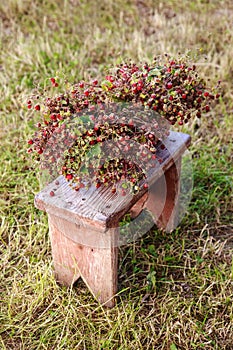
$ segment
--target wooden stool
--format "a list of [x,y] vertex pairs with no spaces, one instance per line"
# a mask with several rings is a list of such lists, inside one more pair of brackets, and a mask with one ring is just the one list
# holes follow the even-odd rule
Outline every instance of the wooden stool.
[[[119,234],[119,222],[126,213],[130,211],[135,218],[143,208],[147,208],[151,213],[157,226],[169,232],[176,226],[177,214],[177,202],[179,198],[181,159],[184,152],[190,144],[190,136],[182,133],[171,132],[168,138],[163,142],[163,146],[158,151],[158,156],[162,160],[148,174],[149,191],[143,188],[135,196],[128,194],[124,196],[112,193],[110,189],[102,186],[97,190],[93,185],[87,190],[83,188],[77,192],[72,189],[62,175],[43,189],[35,198],[35,206],[48,213],[49,230],[51,242],[54,267],[57,280],[62,284],[71,285],[81,276],[94,296],[102,303],[111,308],[115,305],[115,295],[117,291],[117,277]],[[51,196],[50,191],[54,191],[55,195]]]

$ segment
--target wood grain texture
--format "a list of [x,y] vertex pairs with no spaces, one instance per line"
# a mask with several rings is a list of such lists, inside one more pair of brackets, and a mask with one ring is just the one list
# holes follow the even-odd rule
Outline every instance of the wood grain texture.
[[[68,286],[72,284],[81,276],[84,281],[93,295],[101,303],[109,307],[113,307],[115,304],[115,295],[117,292],[117,275],[118,253],[118,249],[115,244],[111,244],[109,248],[98,248],[76,243],[60,231],[59,226],[58,217],[48,214],[49,222],[49,229],[55,274],[57,281]],[[118,232],[113,235],[113,231],[109,235],[110,240],[117,238]],[[73,228],[69,226],[69,222],[65,222],[67,232]]]
[[181,157],[175,161],[169,169],[167,169],[163,176],[162,176],[152,185],[150,189],[148,201],[146,202],[146,206],[150,211],[153,215],[155,224],[160,228],[166,231],[166,232],[170,232],[177,226],[178,222],[179,205],[178,205],[180,190],[180,181],[181,161]]

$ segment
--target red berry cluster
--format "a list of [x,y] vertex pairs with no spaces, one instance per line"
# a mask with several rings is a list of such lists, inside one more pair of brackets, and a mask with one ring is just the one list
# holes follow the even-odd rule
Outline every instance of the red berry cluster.
[[[74,183],[77,190],[94,182],[97,188],[102,185],[112,185],[112,192],[116,191],[117,184],[121,184],[122,194],[128,189],[135,192],[146,177],[146,173],[150,167],[155,166],[156,150],[159,141],[168,135],[168,125],[187,123],[190,118],[209,112],[211,102],[218,98],[219,94],[208,89],[204,80],[199,77],[195,65],[189,65],[182,57],[175,60],[165,56],[165,60],[155,59],[151,65],[147,63],[138,65],[131,61],[118,65],[111,70],[104,80],[100,82],[96,79],[89,82],[82,81],[69,87],[62,93],[58,93],[51,97],[45,96],[41,105],[33,95],[27,103],[28,110],[33,107],[42,114],[42,121],[37,124],[37,130],[32,138],[27,142],[30,146],[28,153],[35,152],[37,159],[42,161],[42,167],[47,168],[51,174],[56,170],[64,175],[68,181]],[[56,78],[49,78],[53,88],[59,86]],[[35,98],[37,103],[32,103]]]
[[69,150],[61,153],[65,155],[62,170],[63,175],[68,179],[76,183],[75,189],[77,190],[86,184],[94,182],[97,188],[103,185],[107,186],[111,184],[113,193],[115,192],[117,184],[121,183],[121,187],[125,189],[128,188],[132,192],[136,192],[141,181],[146,178],[146,174],[149,169],[157,164],[156,149],[159,140],[168,134],[168,125],[162,118],[156,118],[153,111],[144,109],[137,104],[133,104],[121,105],[114,103],[107,107],[103,106],[96,109],[88,108],[85,112],[85,120],[82,120],[83,114],[71,119],[69,125],[64,132],[62,145],[68,138],[73,144],[68,146]]

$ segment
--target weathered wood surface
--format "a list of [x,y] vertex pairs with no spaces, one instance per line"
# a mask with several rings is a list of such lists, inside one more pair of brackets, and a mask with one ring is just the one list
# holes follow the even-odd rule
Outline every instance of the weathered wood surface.
[[[110,227],[114,227],[116,222],[145,194],[146,190],[143,189],[136,195],[127,194],[125,197],[117,193],[112,193],[111,188],[102,186],[97,190],[94,185],[88,189],[82,188],[77,192],[72,189],[64,177],[62,175],[47,186],[39,193],[35,196],[35,203],[36,207],[47,212],[58,216],[85,227],[95,227],[97,231],[105,230]],[[162,163],[157,162],[156,166],[149,172],[147,180],[150,186],[165,173],[168,168],[180,158],[180,155],[186,150],[190,143],[190,136],[182,133],[172,132],[164,142],[165,148],[158,150],[157,155],[162,159]],[[54,191],[55,196],[50,196],[50,191]],[[58,181],[59,185],[54,184]]]
[[181,156],[176,162],[172,164],[170,168],[166,170],[165,174],[156,181],[150,188],[148,199],[146,206],[154,217],[154,221],[159,228],[163,229],[167,232],[171,231],[177,226],[178,222],[179,206],[178,204],[180,192],[180,183],[181,161]]
[[[52,249],[53,260],[56,279],[60,283],[68,286],[73,284],[79,277],[81,277],[95,297],[103,304],[109,307],[113,307],[115,303],[115,299],[114,297],[117,292],[117,275],[118,253],[118,249],[115,244],[112,243],[108,249],[98,248],[76,243],[65,235],[59,228],[58,218],[49,214],[48,213],[49,225],[49,230]],[[72,227],[70,227],[70,223],[66,221],[66,232],[72,231]],[[111,233],[111,240],[118,236],[116,231],[116,235]]]

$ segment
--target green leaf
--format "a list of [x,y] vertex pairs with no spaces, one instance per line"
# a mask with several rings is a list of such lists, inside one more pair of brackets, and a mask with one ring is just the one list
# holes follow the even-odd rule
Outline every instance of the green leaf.
[[93,146],[92,147],[88,152],[86,155],[88,158],[98,156],[100,153],[101,155],[101,147],[99,143]]
[[[88,168],[90,164],[91,163],[97,167],[98,166],[100,162],[99,157],[100,159],[101,149],[101,148],[99,144],[96,144],[86,151],[84,155],[84,160],[87,165],[88,163]],[[88,170],[82,169],[81,172],[84,171],[84,173],[88,173]]]
[[121,185],[123,189],[127,189],[128,188],[128,184],[126,183],[122,183],[122,185]]
[[82,166],[80,169],[80,173],[84,174],[88,174],[88,170],[87,170],[86,166]]
[[108,90],[109,87],[110,89],[113,85],[110,81],[106,80],[104,80],[103,82],[102,80],[101,86],[104,90]]
[[153,245],[149,245],[148,250],[151,255],[156,256],[157,256],[157,254],[155,246],[152,244]]
[[90,123],[91,121],[90,116],[88,115],[83,115],[78,118],[81,122],[86,123]]
[[170,350],[178,350],[178,349],[174,343],[172,345],[171,343]]
[[156,273],[155,271],[151,271],[147,276],[147,280],[151,286],[155,287],[156,285]]
[[161,76],[161,71],[163,68],[163,66],[157,66],[157,67],[149,71],[148,75],[149,77],[152,76],[157,76],[157,77]]

